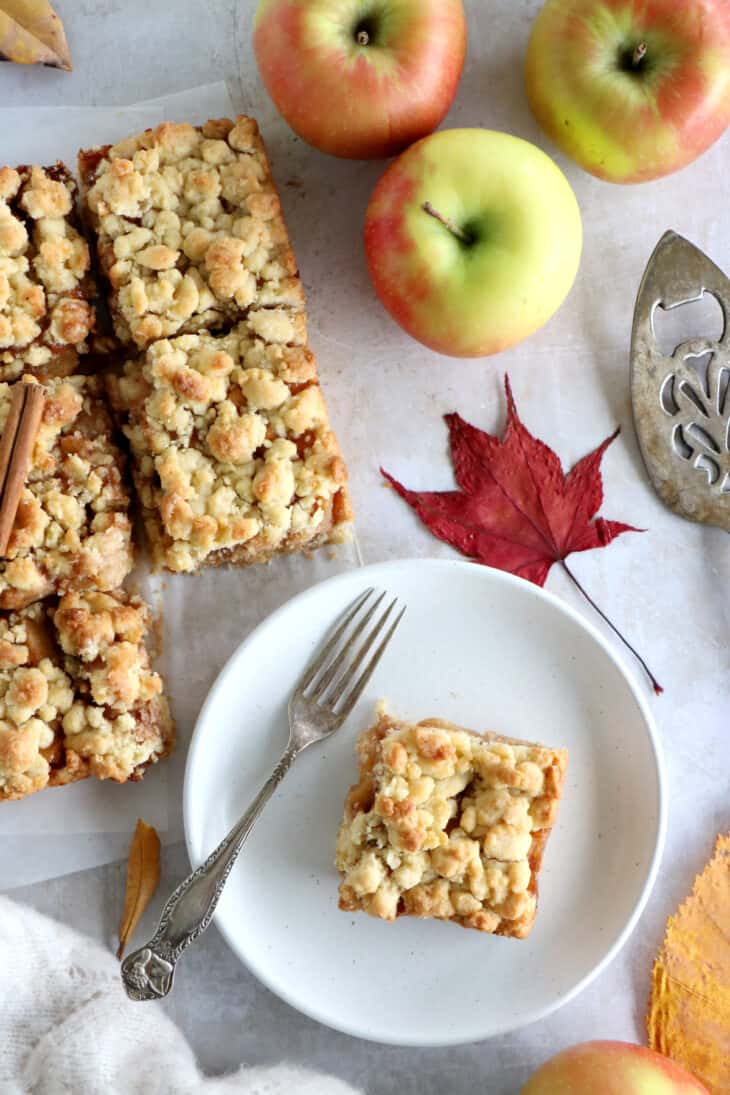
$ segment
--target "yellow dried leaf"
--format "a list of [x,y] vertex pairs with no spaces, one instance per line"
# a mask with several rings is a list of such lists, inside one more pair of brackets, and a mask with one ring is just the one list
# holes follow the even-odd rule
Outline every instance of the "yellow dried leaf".
[[116,953],[117,958],[121,959],[126,945],[157,887],[160,876],[160,840],[155,828],[138,819],[128,858],[127,871],[127,880],[124,909],[119,932],[119,946]]
[[730,838],[729,834],[718,838],[713,858],[697,878],[690,896],[668,923],[664,942],[653,971],[652,994],[647,1022],[650,1047],[671,1058],[704,1083],[711,1095],[727,1095],[730,1090]]
[[43,64],[68,71],[72,70],[71,58],[62,21],[47,0],[0,0],[0,59],[22,64]]

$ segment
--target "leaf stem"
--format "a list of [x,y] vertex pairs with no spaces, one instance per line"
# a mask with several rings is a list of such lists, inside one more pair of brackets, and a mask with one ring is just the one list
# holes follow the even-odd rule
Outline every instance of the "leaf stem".
[[649,668],[646,662],[621,632],[601,609],[585,589],[565,561],[561,559],[561,564],[567,575],[586,600],[639,662],[651,682],[656,695],[660,695],[665,691],[659,683]]

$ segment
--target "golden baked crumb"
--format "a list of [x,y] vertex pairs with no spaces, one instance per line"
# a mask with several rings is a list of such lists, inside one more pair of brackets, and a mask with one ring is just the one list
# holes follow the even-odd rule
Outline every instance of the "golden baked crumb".
[[340,907],[346,911],[360,910],[389,921],[401,915],[445,919],[485,932],[525,939],[532,927],[537,906],[537,878],[546,841],[555,822],[567,764],[567,752],[489,734],[479,735],[434,718],[412,725],[381,714],[376,724],[362,734],[359,743],[360,779],[349,792],[337,846],[336,864],[344,877],[340,889]]
[[90,262],[88,245],[79,231],[75,212],[76,184],[66,167],[59,163],[52,167],[0,167],[0,380],[12,380],[27,370],[42,375],[63,375],[74,370],[79,355],[88,349],[87,339],[94,329],[94,284],[89,274]]
[[[17,609],[51,594],[89,588],[113,589],[120,585],[131,569],[133,561],[128,493],[123,477],[123,458],[113,439],[113,425],[103,401],[99,378],[77,376],[47,381],[47,397],[30,468],[6,554],[0,561],[0,609]],[[9,412],[12,385],[0,382],[0,434]]]
[[127,363],[122,376],[109,379],[112,403],[121,416],[132,449],[134,477],[156,563],[173,571],[190,572],[204,565],[259,562],[277,553],[297,551],[346,538],[351,517],[345,467],[329,423],[313,356],[304,344],[305,332],[299,316],[280,308],[253,312],[225,337],[192,334],[154,343],[141,359]]
[[0,799],[18,799],[47,786],[63,784],[91,776],[122,782],[139,779],[148,766],[165,756],[173,746],[174,730],[159,675],[151,670],[145,644],[150,612],[142,600],[120,591],[68,593],[59,600],[44,601],[17,612],[0,614]]
[[242,115],[235,120],[215,119],[198,128],[185,124],[166,123],[112,146],[82,151],[79,158],[86,216],[96,237],[100,265],[109,282],[111,308],[117,335],[123,341],[144,348],[154,341],[181,333],[230,327],[252,307],[284,307],[303,311],[303,294],[266,153],[254,120]]

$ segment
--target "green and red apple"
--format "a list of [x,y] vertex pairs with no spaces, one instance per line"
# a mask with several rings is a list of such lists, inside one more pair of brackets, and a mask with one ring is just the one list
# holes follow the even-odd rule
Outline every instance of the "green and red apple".
[[438,132],[412,146],[388,168],[373,193],[366,215],[365,243],[368,266],[376,290],[387,310],[410,335],[437,352],[458,357],[476,357],[498,353],[527,337],[544,324],[562,303],[577,276],[582,246],[582,227],[578,204],[568,181],[552,160],[537,147],[512,135],[480,129],[457,129]]
[[522,1089],[519,1095],[708,1095],[707,1089],[691,1075],[667,1058],[648,1049],[632,1044],[606,1041],[583,1044],[559,1053],[540,1068]]
[[534,22],[527,53],[526,78],[529,101],[539,123],[557,145],[587,171],[606,180],[623,183],[640,182],[667,175],[694,161],[724,133],[730,123],[730,3],[726,0],[547,0]]
[[261,76],[280,113],[299,136],[316,148],[338,156],[359,159],[390,157],[436,129],[447,113],[457,89],[464,64],[467,34],[462,0],[259,0],[254,23],[254,49]]

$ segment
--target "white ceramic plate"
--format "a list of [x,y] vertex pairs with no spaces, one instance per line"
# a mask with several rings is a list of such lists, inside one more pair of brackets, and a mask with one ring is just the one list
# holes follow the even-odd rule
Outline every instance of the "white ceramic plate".
[[[429,1046],[465,1043],[515,1029],[547,1015],[584,988],[615,955],[630,934],[646,902],[658,868],[666,823],[657,735],[643,694],[594,628],[560,601],[526,582],[480,566],[455,561],[409,560],[376,565],[335,578],[300,594],[265,621],[234,653],[211,691],[199,717],[188,760],[184,796],[186,833],[191,862],[199,863],[240,815],[270,772],[287,741],[286,699],[309,658],[342,609],[369,585],[387,589],[405,600],[409,611],[358,707],[335,737],[301,756],[257,824],[230,878],[215,919],[232,949],[265,985],[303,1013],[348,1034],[391,1044]],[[357,775],[354,748],[358,732],[371,722],[376,700],[386,697],[392,712],[413,720],[436,715],[477,730],[489,729],[569,748],[571,759],[559,821],[547,848],[537,922],[527,942],[495,938],[448,924],[402,918],[395,925],[338,910],[334,849],[346,791]]]

